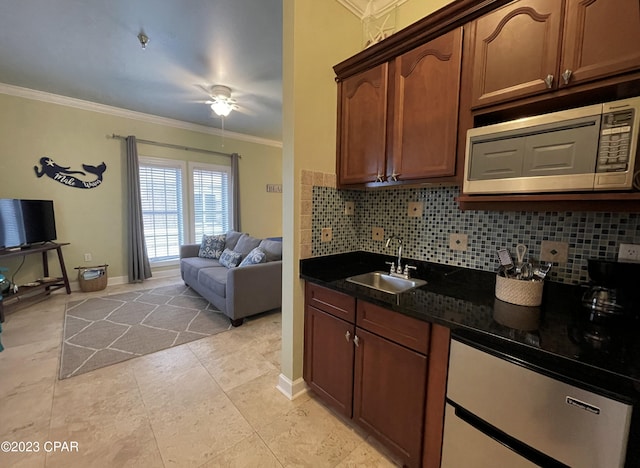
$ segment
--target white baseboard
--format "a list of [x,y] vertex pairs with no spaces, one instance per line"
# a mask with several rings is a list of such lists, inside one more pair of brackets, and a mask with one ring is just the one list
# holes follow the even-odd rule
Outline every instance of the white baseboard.
[[299,378],[294,381],[292,381],[287,377],[283,374],[280,374],[278,384],[276,388],[288,398],[291,400],[293,400],[300,396],[305,394],[308,390],[304,381],[303,378]]

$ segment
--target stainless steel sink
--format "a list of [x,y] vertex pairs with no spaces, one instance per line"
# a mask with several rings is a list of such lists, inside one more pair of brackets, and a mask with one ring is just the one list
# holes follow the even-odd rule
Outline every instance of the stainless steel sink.
[[381,291],[393,294],[398,294],[425,285],[426,281],[419,279],[406,279],[392,276],[385,272],[375,271],[349,277],[346,280],[353,283]]

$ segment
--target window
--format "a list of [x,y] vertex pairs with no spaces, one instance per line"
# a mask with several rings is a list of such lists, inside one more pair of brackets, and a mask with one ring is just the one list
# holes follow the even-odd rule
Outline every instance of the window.
[[[220,234],[228,231],[231,225],[230,186],[230,168],[199,163],[186,163],[182,161],[140,157],[140,184],[145,241],[150,262],[155,263],[179,259],[179,246],[189,242],[199,242],[203,234]],[[190,177],[187,184],[187,166]]]
[[194,240],[200,240],[203,234],[211,235],[226,233],[230,228],[230,176],[228,168],[208,165],[190,165],[193,202],[192,203],[193,210],[192,217],[194,221]]
[[184,243],[183,177],[184,165],[176,161],[147,160],[140,162],[140,186],[144,232],[147,251],[150,261],[154,262],[178,258],[179,254],[179,246]]

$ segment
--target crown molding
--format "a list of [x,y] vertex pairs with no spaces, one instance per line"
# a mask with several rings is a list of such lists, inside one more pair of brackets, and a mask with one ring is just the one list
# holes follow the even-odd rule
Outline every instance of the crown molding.
[[[219,129],[206,126],[129,110],[64,96],[12,85],[0,83],[0,94],[3,94],[80,109],[154,124],[219,136],[224,133]],[[282,142],[252,136],[225,130],[224,137],[236,140],[264,145],[273,147],[282,148]]]
[[370,0],[335,0],[341,4],[361,20],[367,15],[373,14],[378,15],[383,14],[387,11],[406,2],[406,0],[371,0],[372,11],[367,11]]

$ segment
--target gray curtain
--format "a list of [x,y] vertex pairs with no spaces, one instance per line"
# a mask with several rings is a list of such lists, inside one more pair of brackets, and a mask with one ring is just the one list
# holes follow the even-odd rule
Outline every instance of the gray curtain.
[[231,155],[231,174],[232,192],[231,196],[232,212],[232,216],[233,224],[231,228],[236,231],[241,231],[240,214],[240,204],[239,181],[239,156],[236,152]]
[[128,249],[128,275],[130,283],[140,282],[151,277],[151,270],[145,243],[140,191],[139,172],[139,165],[136,138],[129,135],[126,139],[127,177],[128,223],[127,229]]

